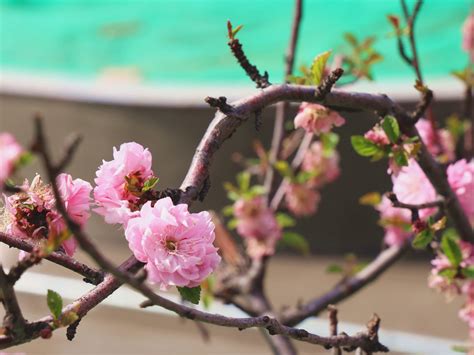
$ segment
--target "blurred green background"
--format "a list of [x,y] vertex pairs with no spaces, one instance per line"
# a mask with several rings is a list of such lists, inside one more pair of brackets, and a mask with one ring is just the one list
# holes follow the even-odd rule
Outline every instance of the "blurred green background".
[[[93,79],[105,75],[111,68],[121,70],[138,81],[161,85],[182,85],[192,83],[219,84],[249,84],[226,46],[226,22],[229,18],[235,25],[244,24],[244,29],[239,35],[250,58],[262,69],[268,70],[271,78],[283,78],[283,56],[288,40],[293,9],[293,0],[241,0],[237,1],[213,0],[0,0],[1,26],[0,65],[5,70],[84,77]],[[304,16],[296,64],[309,64],[316,54],[331,49],[337,52],[344,49],[343,32],[353,32],[359,39],[369,35],[377,36],[376,48],[386,59],[374,67],[374,75],[377,80],[412,79],[411,71],[401,60],[397,52],[392,28],[385,14],[401,14],[400,1],[368,0],[309,0],[304,3]],[[461,25],[473,4],[472,0],[431,0],[425,3],[416,27],[423,70],[427,78],[442,78],[452,70],[461,68],[467,63],[461,49]]]

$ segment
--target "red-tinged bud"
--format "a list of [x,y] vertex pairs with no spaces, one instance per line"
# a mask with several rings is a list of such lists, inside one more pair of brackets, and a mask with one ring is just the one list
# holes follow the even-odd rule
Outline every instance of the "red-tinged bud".
[[419,233],[428,228],[428,224],[425,222],[419,219],[415,221],[412,226],[414,233],[418,234]]
[[41,330],[39,334],[40,334],[41,338],[46,339],[47,339],[51,338],[53,333],[51,327],[48,326],[42,329]]
[[400,21],[398,17],[399,16],[391,15],[387,15],[387,17],[391,24],[398,30],[399,28]]

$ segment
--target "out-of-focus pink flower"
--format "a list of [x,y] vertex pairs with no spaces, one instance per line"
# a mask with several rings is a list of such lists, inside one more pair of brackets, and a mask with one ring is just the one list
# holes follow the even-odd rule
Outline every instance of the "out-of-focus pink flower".
[[307,184],[295,184],[291,183],[287,185],[285,193],[285,202],[287,207],[291,212],[293,214],[298,217],[311,215],[315,213],[317,209],[320,199],[320,195],[314,188],[310,188]]
[[449,184],[456,194],[467,216],[474,225],[474,160],[472,160],[468,163],[465,159],[462,159],[453,164],[449,165],[447,169],[447,175]]
[[153,207],[151,202],[145,203],[141,209],[138,216],[130,220],[125,230],[125,235],[131,249],[137,259],[145,263],[149,281],[158,284],[162,289],[166,289],[170,286],[189,287],[196,287],[208,276],[214,271],[220,261],[220,257],[213,243],[215,237],[214,230],[214,225],[208,212],[194,213],[189,212],[186,204],[173,205],[172,200],[168,197],[158,200]]
[[5,181],[13,172],[16,163],[20,157],[23,151],[22,147],[19,144],[16,140],[12,134],[4,132],[6,133],[0,133],[0,188],[2,187]]
[[294,121],[295,128],[303,127],[308,133],[320,134],[329,132],[334,126],[338,127],[343,125],[345,122],[344,118],[339,115],[336,111],[333,111],[321,105],[304,102],[300,105],[298,114],[295,116]]
[[237,220],[237,231],[242,237],[246,239],[248,253],[251,257],[258,258],[266,255],[270,255],[274,254],[276,241],[281,238],[282,232],[280,227],[272,210],[266,206],[265,201],[262,196],[257,196],[250,199],[240,199],[234,203],[234,215]]
[[464,23],[462,30],[463,38],[462,47],[470,56],[471,63],[472,62],[474,62],[474,12],[472,12],[467,18]]
[[389,139],[383,129],[380,125],[376,125],[370,130],[366,132],[364,136],[366,139],[379,146],[383,146],[391,144],[390,143]]
[[308,182],[309,186],[319,188],[328,183],[332,182],[338,178],[340,174],[339,161],[339,153],[335,150],[328,153],[324,153],[323,144],[319,141],[317,141],[312,143],[310,147],[306,152],[303,159],[302,166],[301,165],[303,171],[314,174],[314,176]]
[[140,207],[136,205],[139,200],[139,197],[144,184],[147,180],[153,177],[151,152],[134,142],[122,144],[118,150],[114,147],[113,155],[114,159],[110,161],[104,161],[96,173],[94,196],[95,201],[99,207],[95,211],[104,217],[106,222],[111,224],[118,223],[126,225],[129,219],[139,215],[138,211]]
[[453,160],[455,156],[455,141],[450,132],[445,129],[438,129],[436,134],[432,127],[431,123],[426,119],[422,118],[417,122],[416,127],[419,133],[429,152],[435,156],[439,156],[443,153],[448,160]]
[[385,233],[384,240],[387,245],[392,246],[394,245],[401,246],[411,234],[410,230],[411,220],[411,216],[410,211],[406,209],[396,208],[392,206],[392,202],[384,195],[381,202],[377,207],[377,209],[380,213],[381,223],[385,229]]
[[[437,196],[435,189],[432,186],[430,182],[418,164],[414,159],[409,159],[409,165],[402,169],[397,176],[392,176],[393,190],[399,201],[410,204],[420,204],[435,201]],[[419,211],[419,213],[422,220],[432,214],[436,209],[423,209]]]
[[[23,192],[17,193],[10,196],[5,199],[6,209],[4,218],[7,221],[4,227],[6,232],[18,237],[31,239],[34,241],[39,241],[48,237],[50,233],[61,234],[67,230],[66,224],[55,208],[55,201],[51,186],[43,183],[39,175],[36,176],[30,185],[27,180],[22,187]],[[89,210],[89,200],[92,187],[89,183],[79,179],[73,180],[71,176],[67,174],[60,174],[57,179],[58,187],[67,211],[75,222],[82,226],[86,223],[90,215]],[[60,245],[69,256],[74,254],[76,247],[76,242],[72,235]]]

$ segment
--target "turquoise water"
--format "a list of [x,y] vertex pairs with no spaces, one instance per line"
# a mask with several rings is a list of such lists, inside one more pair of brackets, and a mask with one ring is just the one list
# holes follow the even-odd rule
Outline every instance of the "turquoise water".
[[[269,71],[271,80],[279,81],[283,74],[283,54],[287,45],[292,14],[293,0],[243,0],[237,1],[213,0],[0,0],[1,21],[0,64],[3,69],[42,73],[50,73],[93,78],[100,76],[109,67],[131,68],[143,81],[160,84],[204,83],[209,84],[243,84],[248,82],[228,50],[226,36],[226,20],[231,19],[234,24],[244,24],[239,36],[249,57],[260,69]],[[306,0],[300,42],[297,57],[297,64],[309,63],[315,54],[330,49],[337,51],[344,48],[342,33],[351,31],[361,37],[376,33],[377,41],[375,46],[386,58],[374,69],[375,79],[398,79],[412,76],[411,72],[401,61],[398,55],[394,38],[386,36],[392,29],[385,16],[389,13],[399,14],[401,10],[398,0]],[[449,71],[463,67],[468,57],[461,50],[461,24],[474,3],[469,0],[427,0],[424,5],[417,28],[423,70],[428,78],[445,76]]]

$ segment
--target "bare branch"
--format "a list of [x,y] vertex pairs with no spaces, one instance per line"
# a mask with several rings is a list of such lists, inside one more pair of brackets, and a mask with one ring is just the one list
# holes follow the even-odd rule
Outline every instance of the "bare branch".
[[7,332],[6,336],[14,338],[14,337],[21,336],[25,332],[26,323],[19,305],[16,296],[13,286],[8,277],[5,273],[2,265],[0,263],[0,300],[2,303],[5,310],[5,315],[3,321],[3,325]]

